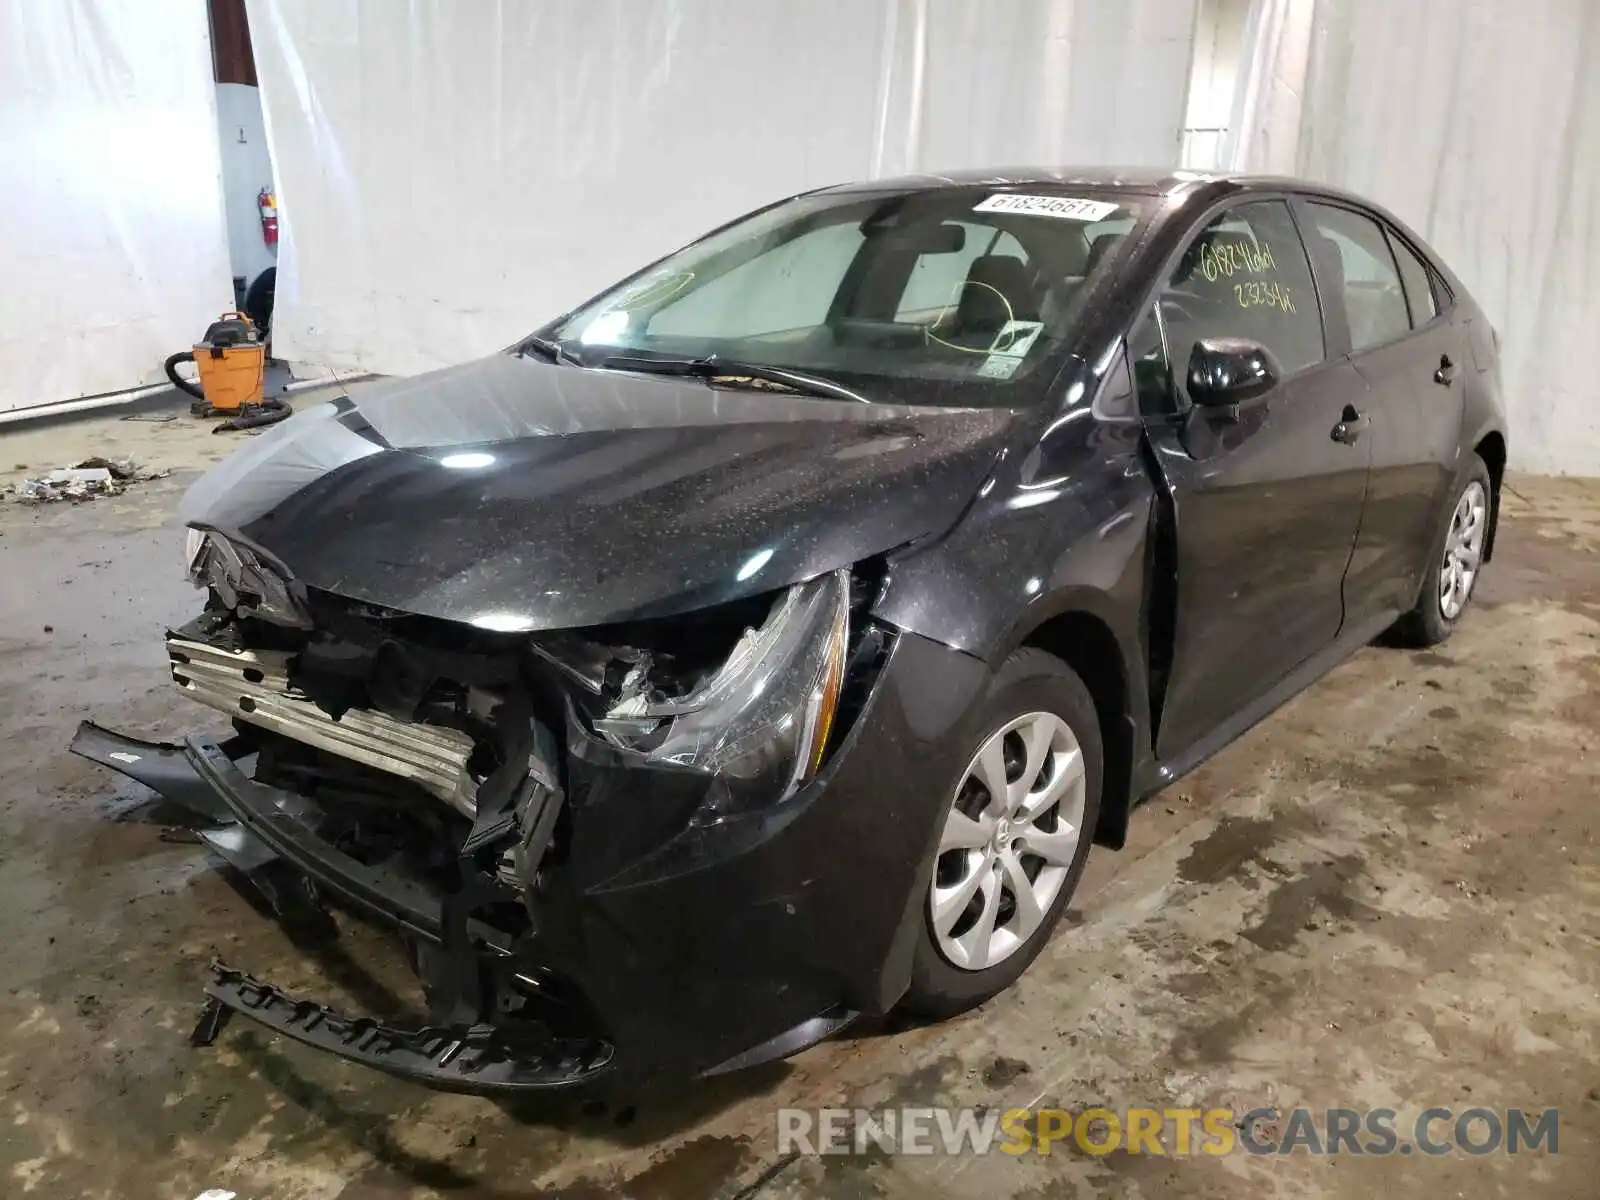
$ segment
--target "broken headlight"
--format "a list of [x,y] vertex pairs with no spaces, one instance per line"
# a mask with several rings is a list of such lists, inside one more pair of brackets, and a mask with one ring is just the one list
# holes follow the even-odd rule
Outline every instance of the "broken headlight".
[[645,690],[623,697],[595,722],[596,729],[616,743],[643,751],[650,760],[705,769],[716,777],[702,820],[714,822],[734,813],[786,799],[819,770],[824,755],[842,688],[849,628],[850,572],[842,569],[789,588],[776,601],[766,621],[741,636],[723,665],[694,690],[680,697],[660,698]]
[[201,557],[205,550],[207,535],[205,531],[191,527],[185,531],[184,556],[186,574],[192,579],[197,578],[201,567]]
[[190,580],[198,587],[207,588],[221,605],[241,617],[250,616],[291,628],[310,628],[310,619],[292,588],[286,571],[246,546],[237,544],[216,531],[190,528],[186,534],[185,554]]

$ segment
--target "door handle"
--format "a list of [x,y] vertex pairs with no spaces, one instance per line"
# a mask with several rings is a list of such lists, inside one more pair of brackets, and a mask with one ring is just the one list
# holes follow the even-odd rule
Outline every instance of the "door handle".
[[1453,382],[1456,372],[1456,366],[1447,354],[1441,356],[1440,364],[1433,376],[1434,381],[1441,385],[1448,386]]
[[1331,431],[1331,439],[1345,445],[1353,445],[1368,428],[1370,423],[1369,419],[1365,414],[1361,413],[1352,405],[1346,405],[1340,420]]

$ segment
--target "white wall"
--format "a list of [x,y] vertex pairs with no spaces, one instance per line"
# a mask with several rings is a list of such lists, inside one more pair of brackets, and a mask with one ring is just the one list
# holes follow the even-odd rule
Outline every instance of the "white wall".
[[1214,169],[1221,166],[1227,130],[1232,116],[1236,81],[1244,53],[1250,0],[1199,0],[1185,122],[1183,165],[1199,169]]
[[280,259],[274,334],[278,354],[305,364],[406,375],[499,348],[628,271],[742,211],[799,190],[852,179],[947,167],[1088,161],[1171,164],[1177,154],[1195,0],[671,0],[412,0],[247,0],[286,232]]
[[1238,165],[1248,169],[1286,170],[1343,185],[1386,204],[1420,231],[1461,276],[1500,333],[1513,465],[1528,470],[1600,474],[1600,404],[1592,367],[1596,330],[1600,328],[1600,68],[1600,3],[1591,0],[1413,0],[1257,0],[1251,26],[1279,33],[1259,40],[1262,51],[1248,70]]
[[0,0],[0,414],[161,381],[164,357],[191,344],[232,295],[227,264],[206,7],[197,0]]
[[247,286],[260,272],[276,264],[276,249],[265,246],[257,202],[259,190],[273,187],[272,167],[258,87],[244,84],[218,83],[216,87],[217,119],[231,274],[244,277]]

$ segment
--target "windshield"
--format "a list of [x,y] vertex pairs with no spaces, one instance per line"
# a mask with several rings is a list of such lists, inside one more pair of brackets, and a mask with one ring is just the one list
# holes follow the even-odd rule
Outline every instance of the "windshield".
[[1025,194],[964,187],[958,190],[817,194],[797,198],[756,213],[685,248],[576,311],[552,331],[563,352],[587,367],[630,355],[725,360],[832,377],[981,384],[998,389],[1031,373],[1059,347],[1091,287],[1116,268],[1126,236],[1139,219],[1140,198],[1115,193]]

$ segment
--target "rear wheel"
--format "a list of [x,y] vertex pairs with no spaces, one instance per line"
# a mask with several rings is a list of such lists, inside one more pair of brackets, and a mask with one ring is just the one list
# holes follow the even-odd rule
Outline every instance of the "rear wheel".
[[1396,624],[1395,632],[1406,645],[1432,646],[1446,639],[1467,608],[1483,565],[1492,508],[1489,472],[1482,459],[1473,454],[1471,468],[1454,493],[1442,546],[1436,547],[1416,607]]
[[1100,799],[1102,753],[1097,714],[1087,687],[1063,662],[1041,651],[1025,648],[1000,668],[964,739],[970,750],[941,810],[941,829],[923,902],[923,916],[905,1006],[927,1016],[948,1016],[982,1002],[1011,984],[1043,948],[1077,885],[1087,858]]

